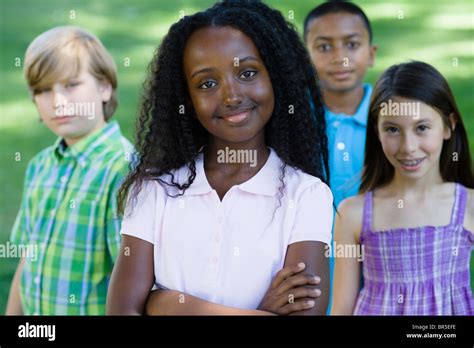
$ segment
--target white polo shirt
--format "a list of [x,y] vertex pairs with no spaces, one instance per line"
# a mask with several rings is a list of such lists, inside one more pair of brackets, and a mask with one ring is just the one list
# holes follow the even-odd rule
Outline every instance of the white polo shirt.
[[[189,294],[211,302],[243,309],[256,309],[275,275],[283,267],[288,245],[301,241],[319,241],[330,245],[333,214],[331,190],[320,179],[290,167],[286,167],[284,195],[278,208],[280,166],[283,162],[271,148],[271,152],[266,163],[255,176],[242,184],[233,186],[225,195],[222,201],[208,182],[205,174],[202,152],[196,161],[196,177],[193,183],[182,196],[173,198],[167,195],[165,189],[171,196],[179,193],[176,189],[151,180],[144,184],[132,213],[125,212],[121,233],[142,239],[154,244],[154,259],[155,283],[159,286]],[[184,167],[174,172],[176,182],[183,183],[187,181],[188,168]],[[163,176],[163,180],[169,180],[169,176]]]

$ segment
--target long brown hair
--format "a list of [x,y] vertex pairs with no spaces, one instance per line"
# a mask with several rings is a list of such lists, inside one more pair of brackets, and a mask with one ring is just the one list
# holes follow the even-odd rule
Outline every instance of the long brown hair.
[[439,111],[445,125],[451,128],[450,115],[452,115],[455,127],[450,138],[444,141],[440,157],[439,167],[442,179],[447,182],[457,182],[469,188],[474,188],[474,179],[468,141],[464,125],[459,111],[450,88],[444,77],[431,65],[421,62],[415,61],[391,66],[381,75],[374,88],[369,109],[368,122],[366,137],[365,155],[361,186],[359,192],[364,193],[389,183],[394,177],[394,168],[385,156],[377,132],[377,126],[380,109],[380,105],[395,97],[401,97],[420,101]]

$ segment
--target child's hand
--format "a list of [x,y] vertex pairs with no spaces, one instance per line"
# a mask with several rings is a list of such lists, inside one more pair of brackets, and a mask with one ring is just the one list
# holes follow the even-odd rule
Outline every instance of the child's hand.
[[[300,273],[306,268],[304,262],[299,264],[285,267],[277,273],[273,280],[269,289],[266,293],[259,306],[258,309],[274,313],[280,315],[286,315],[295,312],[305,310],[311,308],[315,305],[315,301],[307,298],[316,298],[321,295],[321,291],[314,286],[320,282],[320,277]],[[306,298],[303,300],[295,301],[302,298]]]

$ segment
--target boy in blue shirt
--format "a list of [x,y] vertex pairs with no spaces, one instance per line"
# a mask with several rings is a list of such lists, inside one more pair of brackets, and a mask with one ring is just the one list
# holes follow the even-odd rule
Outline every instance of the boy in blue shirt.
[[357,6],[348,2],[326,2],[312,10],[306,17],[304,25],[304,39],[312,61],[317,71],[325,105],[329,153],[330,181],[336,207],[343,199],[357,194],[359,188],[364,157],[365,136],[369,103],[372,90],[371,85],[363,82],[367,69],[373,65],[377,47],[372,44],[372,32],[369,20],[362,10]]
[[[377,47],[372,44],[372,31],[370,23],[366,15],[359,7],[352,3],[339,1],[324,2],[312,10],[307,16],[304,23],[304,38],[306,46],[317,72],[324,100],[327,129],[329,157],[330,183],[336,207],[346,198],[357,194],[359,189],[364,160],[365,141],[368,111],[372,89],[371,85],[363,82],[367,69],[373,66]],[[331,254],[330,259],[330,279],[333,280],[334,258]],[[331,309],[331,294],[328,314]]]

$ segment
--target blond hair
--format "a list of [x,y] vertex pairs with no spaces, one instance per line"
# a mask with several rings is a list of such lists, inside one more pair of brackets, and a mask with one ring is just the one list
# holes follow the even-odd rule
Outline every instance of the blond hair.
[[77,77],[84,63],[81,57],[87,56],[88,71],[99,81],[108,81],[112,87],[112,94],[110,100],[103,103],[104,117],[106,121],[111,118],[118,104],[117,97],[117,85],[116,66],[112,57],[97,37],[81,28],[74,26],[60,26],[51,29],[37,36],[27,48],[24,61],[24,74],[30,89],[33,94],[46,87],[50,87],[57,81],[67,80]]

